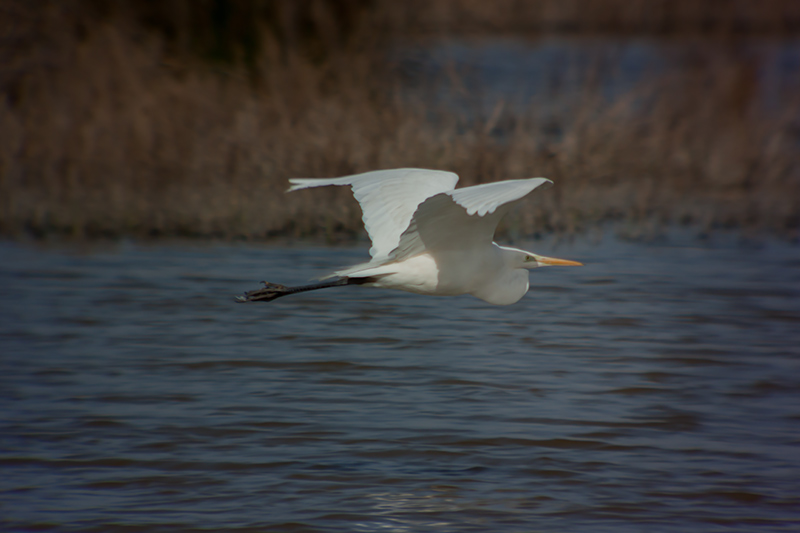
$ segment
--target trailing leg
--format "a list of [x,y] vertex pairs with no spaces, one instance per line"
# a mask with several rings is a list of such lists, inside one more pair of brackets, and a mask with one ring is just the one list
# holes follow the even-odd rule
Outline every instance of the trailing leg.
[[234,299],[240,303],[249,302],[266,301],[270,301],[283,296],[296,293],[326,288],[350,285],[360,285],[372,281],[371,278],[339,278],[334,280],[320,283],[293,287],[289,287],[279,284],[263,282],[264,286],[263,288],[245,292],[243,296],[238,296]]

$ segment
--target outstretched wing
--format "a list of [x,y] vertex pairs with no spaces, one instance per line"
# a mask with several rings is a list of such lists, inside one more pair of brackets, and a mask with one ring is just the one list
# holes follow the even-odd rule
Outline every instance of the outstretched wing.
[[372,242],[370,253],[373,258],[387,257],[398,245],[402,233],[407,229],[412,218],[419,205],[432,196],[453,190],[458,180],[458,176],[452,172],[417,169],[395,169],[389,170],[373,171],[339,178],[323,179],[290,179],[292,185],[288,192],[306,188],[334,185],[340,186],[349,185],[361,207],[363,222]]
[[493,213],[502,206],[506,206],[505,213],[514,206],[509,204],[522,199],[535,189],[544,185],[551,186],[553,181],[545,178],[531,178],[529,179],[509,180],[467,187],[453,191],[449,193],[455,202],[464,208],[470,216],[476,214],[481,217]]
[[436,195],[421,203],[412,218],[407,230],[401,236],[397,248],[392,251],[391,256],[393,260],[402,260],[426,251],[434,253],[438,251],[465,249],[475,246],[488,245],[492,242],[495,230],[501,218],[521,200],[535,189],[544,185],[552,185],[551,181],[544,178],[503,181],[479,185],[451,191]]

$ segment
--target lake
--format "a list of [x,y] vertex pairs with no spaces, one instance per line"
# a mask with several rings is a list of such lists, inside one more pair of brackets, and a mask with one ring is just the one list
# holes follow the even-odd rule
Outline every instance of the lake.
[[391,56],[405,74],[411,94],[432,82],[437,91],[427,97],[433,102],[463,111],[468,116],[479,109],[488,118],[500,104],[508,104],[518,112],[523,112],[538,101],[538,113],[560,115],[585,105],[587,96],[596,93],[611,102],[629,99],[663,77],[691,77],[696,70],[719,69],[736,67],[748,72],[744,83],[751,83],[753,111],[763,117],[790,114],[800,86],[800,39],[751,38],[734,41],[707,39],[673,39],[598,37],[575,38],[551,36],[537,39],[492,38],[448,39],[425,41],[416,46],[399,47]]
[[437,298],[359,287],[338,288],[286,297],[267,304],[235,304],[232,297],[265,281],[295,284],[365,258],[367,247],[273,246],[251,244],[123,243],[92,246],[0,243],[0,492],[0,529],[7,531],[134,531],[577,532],[798,531],[800,514],[800,246],[777,241],[745,242],[724,235],[703,241],[677,235],[653,243],[629,242],[609,235],[566,242],[515,243],[543,254],[583,261],[583,268],[550,268],[531,271],[531,292],[517,304],[498,308],[471,297]]

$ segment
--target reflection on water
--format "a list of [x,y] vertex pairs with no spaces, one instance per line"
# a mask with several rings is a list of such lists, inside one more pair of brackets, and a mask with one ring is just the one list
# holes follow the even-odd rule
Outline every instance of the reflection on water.
[[581,269],[542,269],[531,273],[533,291],[515,306],[493,307],[471,297],[438,298],[361,288],[334,289],[290,297],[268,304],[236,305],[231,297],[262,279],[292,284],[363,258],[364,249],[206,245],[119,246],[88,251],[0,244],[0,399],[1,529],[55,531],[267,530],[274,531],[791,531],[800,520],[800,467],[796,461],[800,405],[800,249],[777,242],[754,248],[737,244],[632,244],[606,239],[599,244],[573,244],[566,250],[540,244],[537,251],[585,261]]

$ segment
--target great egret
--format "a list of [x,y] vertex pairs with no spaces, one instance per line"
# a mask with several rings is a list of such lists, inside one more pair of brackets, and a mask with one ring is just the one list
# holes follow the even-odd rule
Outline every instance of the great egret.
[[236,298],[240,302],[268,301],[293,293],[345,285],[359,285],[402,290],[418,294],[449,296],[470,294],[491,304],[504,305],[515,303],[529,290],[528,269],[551,265],[582,265],[578,262],[547,257],[494,243],[493,236],[499,220],[516,204],[535,189],[553,182],[544,178],[512,180],[454,189],[459,177],[452,172],[417,169],[394,169],[368,172],[334,179],[291,179],[289,192],[307,188],[335,185],[350,186],[363,211],[363,222],[372,242],[371,261],[333,272],[317,284],[295,287],[263,282],[265,286]]

